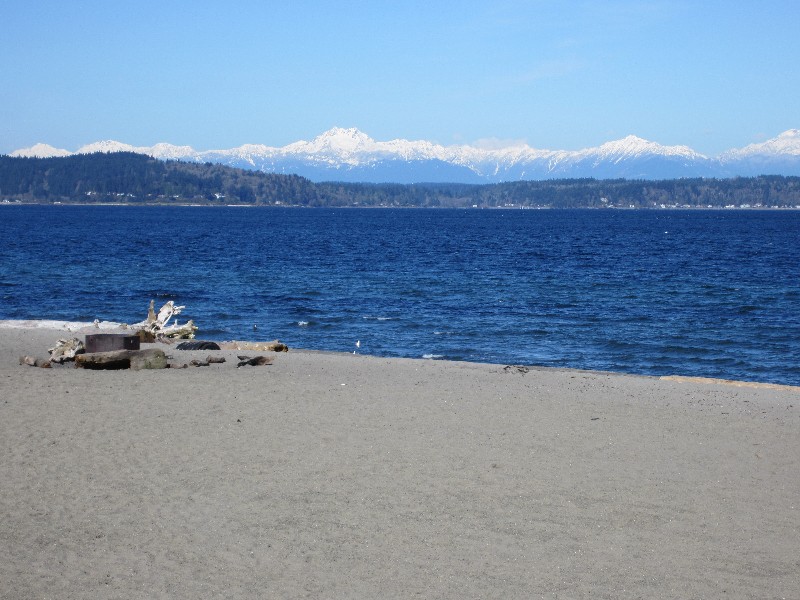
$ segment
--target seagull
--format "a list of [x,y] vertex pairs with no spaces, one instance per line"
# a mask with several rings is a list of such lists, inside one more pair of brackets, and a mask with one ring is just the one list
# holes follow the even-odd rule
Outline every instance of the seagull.
[[[360,340],[357,340],[356,344],[355,342],[356,349],[359,349],[360,347]],[[356,351],[353,351],[353,354],[356,354]]]

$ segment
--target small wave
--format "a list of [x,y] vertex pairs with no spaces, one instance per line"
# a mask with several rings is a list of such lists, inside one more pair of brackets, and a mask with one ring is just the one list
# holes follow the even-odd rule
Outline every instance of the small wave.
[[297,322],[297,325],[301,327],[305,327],[310,325],[310,322],[301,320]]
[[399,318],[395,317],[375,316],[364,316],[363,319],[366,320],[372,320],[383,321],[396,320]]
[[438,354],[423,354],[422,357],[424,359],[436,360],[445,358],[444,355]]

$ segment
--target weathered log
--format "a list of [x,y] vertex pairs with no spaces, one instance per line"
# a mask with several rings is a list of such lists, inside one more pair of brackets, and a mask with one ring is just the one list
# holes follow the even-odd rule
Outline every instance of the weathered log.
[[147,320],[144,322],[149,323],[155,323],[157,318],[154,309],[154,301],[152,298],[149,305]]
[[82,354],[75,357],[76,367],[81,368],[99,370],[117,370],[130,368],[134,370],[147,369],[162,369],[167,367],[167,361],[165,353],[159,349],[148,349],[144,350],[122,350]]
[[193,320],[189,320],[188,322],[182,325],[177,324],[157,330],[155,332],[156,337],[181,338],[187,338],[191,339],[194,338],[195,332],[199,328],[194,324]]
[[269,342],[246,342],[240,341],[224,342],[220,344],[222,349],[258,351],[288,352],[288,346],[277,340]]
[[147,349],[149,350],[139,351],[134,353],[130,360],[130,367],[132,370],[159,369],[163,369],[168,367],[167,357],[163,351],[159,349]]
[[217,357],[209,355],[204,359],[195,359],[190,361],[190,365],[195,367],[204,366],[209,366],[212,364],[216,364],[225,363],[226,361],[225,357]]
[[106,369],[110,370],[119,369],[126,369],[130,368],[130,355],[135,351],[125,350],[119,350],[105,352],[87,353],[76,357],[75,364],[76,368],[95,369]]
[[185,306],[175,306],[173,301],[166,302],[156,315],[154,308],[154,302],[152,299],[149,306],[147,319],[141,322],[133,324],[130,327],[135,330],[142,330],[150,332],[158,337],[194,338],[194,333],[198,328],[194,324],[192,320],[183,325],[179,325],[176,320],[171,326],[167,323],[174,317],[181,313]]

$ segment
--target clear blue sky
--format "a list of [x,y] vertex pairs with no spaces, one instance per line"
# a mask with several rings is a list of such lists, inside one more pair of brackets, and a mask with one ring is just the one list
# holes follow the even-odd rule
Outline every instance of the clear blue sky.
[[770,138],[789,128],[800,128],[800,1],[619,0],[580,2],[495,0],[489,1],[225,1],[0,0],[0,154],[42,141],[71,151],[88,142],[112,139],[140,146],[165,141],[204,150],[258,143],[277,146],[312,137],[334,126],[357,127],[377,139],[426,139],[444,144],[522,140],[536,148],[577,149],[634,134],[666,145],[685,144],[707,155]]

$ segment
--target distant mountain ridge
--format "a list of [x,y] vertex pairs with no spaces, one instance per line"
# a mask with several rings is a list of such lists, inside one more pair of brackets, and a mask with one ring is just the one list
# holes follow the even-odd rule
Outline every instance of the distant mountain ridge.
[[444,146],[423,140],[415,141],[404,140],[376,141],[358,129],[334,127],[310,141],[298,141],[282,147],[248,144],[233,149],[198,151],[190,147],[161,143],[148,147],[136,147],[116,141],[101,141],[84,146],[73,152],[42,144],[12,152],[10,156],[51,157],[100,152],[134,152],[160,159],[203,163],[207,162],[270,173],[301,175],[313,181],[334,181],[380,183],[490,183],[575,178],[616,179],[620,178],[653,180],[700,177],[727,177],[769,175],[800,176],[800,129],[790,129],[767,141],[728,151],[716,157],[707,157],[686,146],[666,146],[632,135],[594,147],[575,151],[536,149],[526,145],[497,149],[487,149],[464,145]]

